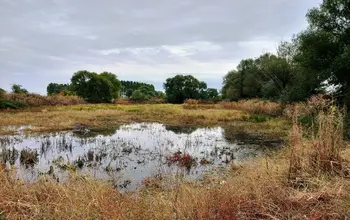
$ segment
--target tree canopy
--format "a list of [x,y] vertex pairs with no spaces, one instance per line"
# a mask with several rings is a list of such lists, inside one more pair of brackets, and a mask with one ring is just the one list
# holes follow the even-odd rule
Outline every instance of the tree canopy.
[[295,58],[300,66],[306,70],[306,74],[310,75],[310,78],[316,79],[316,84],[320,87],[321,83],[324,82],[329,86],[335,88],[334,94],[340,101],[346,103],[349,107],[350,101],[350,91],[349,87],[350,81],[350,68],[349,64],[350,56],[350,0],[324,0],[320,6],[312,9],[308,12],[307,17],[309,25],[307,29],[298,35],[296,41],[299,43],[298,52]]
[[71,86],[73,91],[79,96],[90,102],[98,103],[101,102],[111,102],[119,96],[121,85],[115,74],[104,72],[100,74],[83,70],[84,71],[79,71],[75,73],[71,79]]
[[190,75],[178,75],[172,78],[168,78],[164,84],[164,88],[166,92],[168,100],[171,103],[182,103],[187,99],[200,99],[200,95],[202,91],[206,89],[207,87],[206,83],[200,81],[194,77]]

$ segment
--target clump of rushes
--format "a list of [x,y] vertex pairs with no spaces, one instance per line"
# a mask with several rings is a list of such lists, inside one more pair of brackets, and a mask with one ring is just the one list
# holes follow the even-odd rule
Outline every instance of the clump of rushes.
[[298,105],[294,111],[293,126],[291,134],[291,152],[288,176],[291,183],[297,187],[307,187],[309,182],[308,179],[316,177],[320,175],[328,175],[332,176],[337,175],[343,176],[346,175],[346,168],[344,164],[345,160],[341,156],[340,152],[346,146],[343,137],[343,115],[342,110],[333,105],[331,105],[325,108],[319,108],[314,120],[311,140],[303,140],[303,129],[298,119],[299,113]]
[[196,163],[196,160],[190,155],[186,153],[182,154],[182,152],[175,152],[175,153],[171,155],[166,158],[169,164],[177,163],[178,165],[182,167],[186,167],[187,169],[191,169],[193,165],[197,164]]
[[29,165],[34,166],[38,161],[38,154],[37,150],[26,149],[22,149],[20,153],[20,160],[21,164],[28,166]]

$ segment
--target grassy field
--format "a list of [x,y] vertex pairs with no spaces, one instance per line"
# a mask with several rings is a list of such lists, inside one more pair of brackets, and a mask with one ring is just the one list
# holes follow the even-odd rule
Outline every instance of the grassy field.
[[84,105],[30,109],[22,111],[9,111],[1,112],[0,122],[2,134],[11,132],[3,126],[18,125],[31,125],[30,131],[69,130],[77,124],[83,124],[96,129],[101,129],[131,122],[157,122],[174,125],[223,126],[235,127],[240,130],[284,137],[289,140],[286,147],[272,155],[250,161],[243,164],[232,164],[219,175],[211,176],[200,182],[187,181],[181,178],[151,178],[144,181],[144,187],[136,192],[120,193],[109,183],[95,180],[72,173],[69,182],[60,184],[45,176],[37,182],[30,184],[14,179],[10,169],[0,166],[0,219],[175,219],[345,219],[350,216],[350,187],[348,162],[345,158],[350,158],[349,144],[342,139],[342,121],[333,112],[327,112],[321,119],[317,127],[313,138],[307,138],[299,123],[282,117],[271,117],[259,115],[245,107],[238,108],[231,105],[226,108],[215,106],[162,105]]
[[229,126],[241,131],[255,132],[280,136],[284,136],[290,127],[290,121],[280,118],[264,117],[263,122],[257,124],[254,118],[250,119],[248,113],[244,111],[220,108],[213,107],[209,109],[187,109],[182,105],[161,104],[153,105],[126,105],[104,104],[86,104],[81,105],[57,107],[33,108],[24,110],[8,111],[2,111],[0,119],[0,134],[7,134],[12,132],[6,126],[17,126],[28,125],[33,126],[26,131],[46,131],[69,130],[78,124],[82,124],[94,129],[104,129],[118,126],[122,124],[134,122],[157,122],[172,125],[195,126]]

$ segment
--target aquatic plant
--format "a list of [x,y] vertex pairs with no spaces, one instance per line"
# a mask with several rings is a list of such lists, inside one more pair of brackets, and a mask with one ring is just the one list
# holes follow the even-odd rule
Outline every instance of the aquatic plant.
[[37,150],[27,149],[29,148],[21,150],[20,155],[20,160],[21,164],[28,166],[29,165],[33,166],[34,165],[38,162],[38,155],[39,157]]
[[196,160],[190,155],[186,153],[183,154],[182,152],[175,152],[175,153],[171,155],[166,157],[167,160],[169,164],[176,163],[180,166],[185,167],[189,169],[194,165],[196,164]]

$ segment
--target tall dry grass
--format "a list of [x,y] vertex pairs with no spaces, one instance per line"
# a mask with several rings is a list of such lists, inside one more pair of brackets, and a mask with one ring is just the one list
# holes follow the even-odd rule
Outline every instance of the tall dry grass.
[[[341,157],[341,151],[344,150],[346,145],[343,137],[344,131],[343,129],[344,115],[343,111],[329,101],[323,99],[319,96],[308,99],[310,100],[304,105],[295,105],[292,118],[293,118],[293,127],[291,131],[291,139],[290,143],[291,147],[290,163],[289,168],[288,177],[293,185],[304,187],[308,184],[310,179],[324,175],[331,176],[337,175],[343,177],[347,177],[348,162]],[[311,130],[305,134],[303,127],[299,119],[300,115],[306,115],[312,118]]]
[[58,184],[52,179],[44,177],[37,182],[29,184],[13,179],[10,172],[0,167],[0,217],[8,219],[204,219],[321,219],[343,219],[346,212],[340,200],[344,192],[341,184],[330,183],[322,185],[322,189],[310,192],[297,190],[286,186],[283,179],[284,164],[280,162],[277,166],[273,165],[274,160],[262,161],[245,166],[233,166],[227,179],[223,180],[218,177],[207,178],[203,183],[195,182],[187,182],[180,179],[170,181],[170,184],[156,184],[157,188],[144,188],[136,193],[128,194],[121,194],[108,183],[94,180],[80,176],[72,176],[67,183]]
[[69,105],[74,105],[81,104],[85,103],[84,100],[77,96],[64,96],[60,95],[48,96],[44,96],[37,94],[25,94],[5,93],[7,94],[3,94],[2,99],[17,103],[30,107],[50,106]]
[[282,112],[283,109],[281,104],[279,103],[261,100],[262,99],[251,99],[249,100],[243,100],[235,102],[223,102],[219,103],[220,106],[225,109],[230,109],[246,111],[247,113],[254,114],[261,114],[275,117],[277,116],[281,116]]

